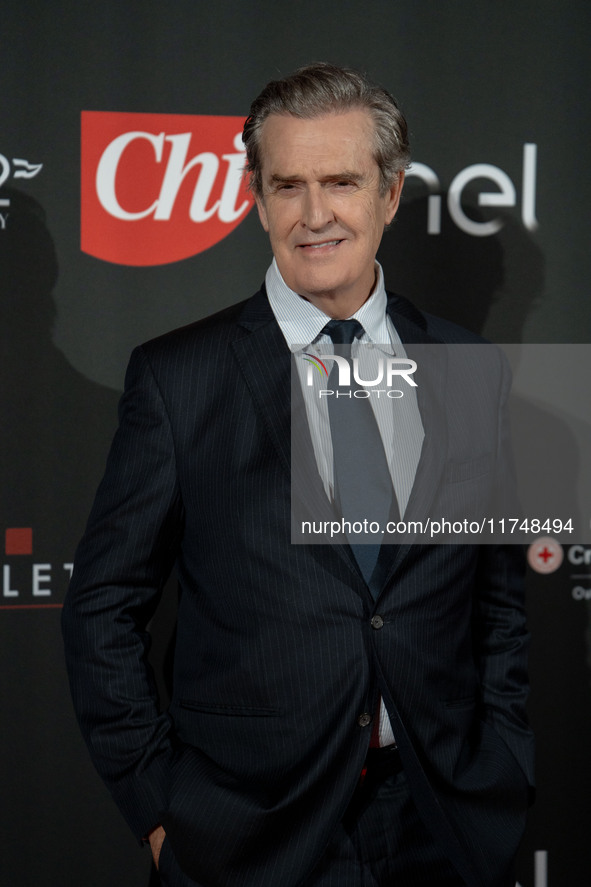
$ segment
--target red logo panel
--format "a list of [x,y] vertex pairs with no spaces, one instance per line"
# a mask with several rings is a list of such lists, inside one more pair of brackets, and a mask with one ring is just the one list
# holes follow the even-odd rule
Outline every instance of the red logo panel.
[[204,251],[223,239],[244,219],[254,204],[243,175],[245,156],[241,135],[244,117],[145,114],[85,111],[81,120],[81,250],[111,263],[136,266],[158,265],[179,261]]
[[7,528],[5,531],[5,555],[31,555],[33,552],[33,537],[32,528]]

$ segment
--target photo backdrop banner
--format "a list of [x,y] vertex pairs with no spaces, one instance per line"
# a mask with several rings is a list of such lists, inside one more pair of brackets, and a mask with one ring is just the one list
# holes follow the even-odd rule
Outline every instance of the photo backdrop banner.
[[[150,874],[149,853],[139,848],[91,766],[72,712],[61,647],[60,614],[76,546],[104,466],[129,353],[134,345],[244,299],[258,289],[272,254],[242,180],[243,149],[239,134],[251,100],[268,81],[310,61],[325,60],[360,68],[395,94],[409,120],[413,157],[401,208],[378,253],[389,289],[496,342],[589,344],[591,333],[589,215],[591,179],[587,173],[590,9],[587,0],[506,0],[387,2],[292,3],[107,0],[101,4],[5,0],[0,11],[0,135],[1,545],[0,646],[3,714],[0,724],[0,796],[4,816],[0,884],[40,887],[146,887]],[[532,643],[530,716],[538,738],[538,795],[519,860],[518,877],[522,887],[588,887],[591,859],[588,826],[591,791],[591,547],[574,537],[571,544],[532,547],[527,590]],[[542,385],[519,404],[528,416],[540,489],[550,475],[574,486],[588,465],[590,425],[586,399]],[[167,645],[174,618],[174,587],[164,597],[152,655],[158,674],[167,663]]]

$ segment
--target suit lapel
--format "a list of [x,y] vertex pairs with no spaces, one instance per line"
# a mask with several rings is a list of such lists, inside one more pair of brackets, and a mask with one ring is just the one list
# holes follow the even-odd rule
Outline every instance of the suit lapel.
[[424,519],[429,513],[429,507],[439,486],[447,455],[447,428],[445,411],[443,409],[447,374],[447,362],[445,345],[432,339],[422,330],[414,336],[409,323],[405,320],[396,325],[408,356],[417,362],[417,400],[424,431],[424,438],[414,483],[405,513],[405,520]]
[[[426,322],[422,314],[407,300],[389,294],[387,311],[404,345],[407,356],[417,361],[417,399],[424,430],[424,439],[414,483],[404,516],[405,521],[424,519],[429,513],[429,507],[439,486],[446,460],[447,448],[446,415],[443,409],[447,370],[447,364],[444,345],[431,337],[426,331]],[[382,546],[377,570],[372,579],[382,590],[403,561],[410,549],[410,544],[396,545],[396,535],[391,535]]]
[[286,471],[290,473],[290,427],[291,421],[290,408],[290,352],[277,324],[264,291],[259,291],[245,306],[237,325],[244,330],[244,336],[234,341],[232,347],[242,373],[245,378],[256,408],[261,417]]
[[[336,515],[326,495],[318,472],[300,387],[294,385],[292,394],[291,354],[275,318],[263,287],[245,306],[237,324],[245,334],[233,342],[232,347],[242,373],[246,381],[257,411],[261,417],[289,479],[292,489],[301,490],[305,497],[306,520],[334,520]],[[311,545],[312,552],[325,556],[327,547],[334,550],[357,573],[356,565],[347,545],[336,543],[329,546]],[[296,477],[292,478],[291,448],[292,444],[292,396],[293,400],[293,443],[299,448],[296,463]]]

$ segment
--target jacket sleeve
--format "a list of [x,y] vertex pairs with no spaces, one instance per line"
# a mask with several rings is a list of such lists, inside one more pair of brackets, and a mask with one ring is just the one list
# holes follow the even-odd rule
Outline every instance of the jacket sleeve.
[[[475,588],[475,655],[479,669],[484,718],[503,738],[517,759],[529,782],[530,786],[534,786],[534,744],[526,713],[526,703],[529,691],[527,664],[530,638],[526,623],[525,604],[525,552],[522,544],[486,544],[481,546]],[[519,504],[516,497],[517,485],[513,460],[508,414],[508,396],[511,383],[511,374],[506,359],[502,356],[497,452],[498,476],[497,489],[503,493],[495,508],[495,515],[509,519],[519,513]]]
[[530,784],[534,786],[533,757],[533,738],[526,715],[526,702],[529,689],[527,671],[529,640],[524,611],[524,554],[520,545],[499,546],[485,545],[481,549],[478,575],[475,638],[475,653],[479,670],[484,718],[503,738],[517,759]]
[[155,683],[146,659],[150,641],[146,628],[159,600],[182,536],[183,512],[177,476],[173,438],[166,407],[144,351],[140,347],[132,354],[120,407],[120,423],[109,456],[105,475],[99,488],[84,536],[77,550],[70,588],[64,606],[62,623],[67,664],[76,714],[95,765],[138,839],[160,822],[165,811],[171,754],[170,718],[159,710]]

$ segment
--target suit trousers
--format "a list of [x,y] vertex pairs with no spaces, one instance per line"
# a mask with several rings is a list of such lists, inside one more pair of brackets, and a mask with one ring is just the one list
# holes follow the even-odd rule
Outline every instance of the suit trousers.
[[[303,881],[288,887],[427,887],[465,887],[465,883],[435,845],[420,818],[414,805],[404,773],[400,772],[378,783],[360,784],[354,795],[346,812],[324,854],[312,873]],[[192,880],[182,873],[166,840],[160,860],[160,874],[162,887],[211,887]]]

